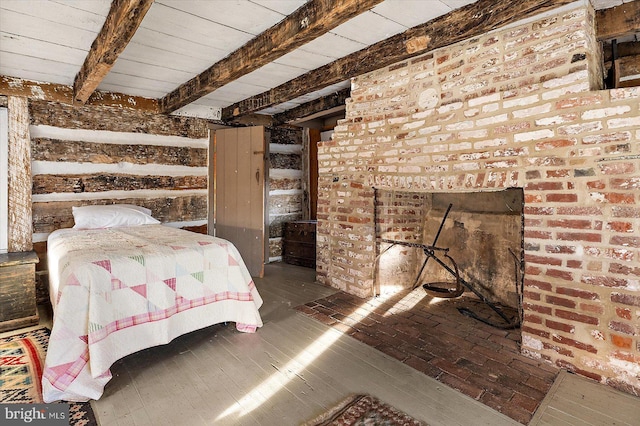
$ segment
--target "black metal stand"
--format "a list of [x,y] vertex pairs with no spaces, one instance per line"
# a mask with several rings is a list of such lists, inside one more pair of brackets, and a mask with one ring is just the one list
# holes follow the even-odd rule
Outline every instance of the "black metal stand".
[[[489,300],[472,285],[461,277],[456,264],[448,254],[449,248],[435,247],[448,215],[452,207],[450,203],[444,215],[432,245],[427,245],[403,241],[378,238],[376,229],[376,241],[391,244],[376,256],[376,262],[387,251],[391,248],[396,245],[418,248],[422,250],[426,257],[419,271],[414,284],[412,290],[416,288],[419,282],[420,278],[429,259],[431,258],[456,278],[456,289],[446,288],[424,283],[423,287],[428,294],[437,297],[446,297],[451,298],[461,296],[464,291],[463,285],[472,292],[502,318],[506,324],[496,324],[488,320],[479,317],[473,312],[465,308],[458,308],[458,311],[464,315],[471,317],[491,326],[502,329],[514,329],[520,327],[521,320],[518,318],[514,319],[509,319],[503,311]],[[377,213],[378,199],[377,189],[374,187],[374,222],[377,226]],[[445,257],[449,259],[452,264],[453,269],[436,256],[436,251],[443,252]],[[376,253],[378,249],[378,244],[376,244]]]

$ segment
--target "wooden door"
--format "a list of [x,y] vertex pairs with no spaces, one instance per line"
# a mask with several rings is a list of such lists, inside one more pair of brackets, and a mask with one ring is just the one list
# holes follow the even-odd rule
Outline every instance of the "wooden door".
[[214,199],[215,206],[214,235],[231,241],[239,250],[252,276],[263,277],[265,260],[267,251],[265,204],[265,134],[263,126],[242,128],[215,130],[215,158],[213,182],[215,190]]

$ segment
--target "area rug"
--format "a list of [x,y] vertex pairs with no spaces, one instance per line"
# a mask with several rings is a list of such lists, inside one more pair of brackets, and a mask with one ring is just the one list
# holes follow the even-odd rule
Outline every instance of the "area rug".
[[426,426],[425,424],[400,411],[370,395],[361,394],[351,396],[339,404],[317,418],[303,424],[303,426],[317,426],[332,425],[347,426],[356,425],[360,426],[379,425],[389,426],[402,425],[421,425]]
[[[6,337],[0,338],[0,403],[27,404],[43,403],[41,383],[42,373],[50,332],[47,328],[42,327]],[[98,425],[90,403],[71,403],[69,409],[69,424],[75,426],[83,426]]]

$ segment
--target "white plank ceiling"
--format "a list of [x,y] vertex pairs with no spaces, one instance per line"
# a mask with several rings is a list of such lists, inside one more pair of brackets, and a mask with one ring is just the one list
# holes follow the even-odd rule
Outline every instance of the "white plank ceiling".
[[[97,90],[115,92],[152,98],[161,98],[280,21],[304,4],[306,0],[155,0],[136,33],[107,76],[102,81]],[[111,0],[0,0],[0,75],[71,86],[110,9]],[[301,47],[197,100],[178,111],[190,115],[211,116],[222,108],[286,82],[309,71],[470,3],[475,0],[386,0],[381,3]],[[309,100],[329,94],[349,86],[349,81],[343,82],[262,111],[267,114],[282,112]],[[622,4],[623,0],[591,0],[595,7],[604,8]]]

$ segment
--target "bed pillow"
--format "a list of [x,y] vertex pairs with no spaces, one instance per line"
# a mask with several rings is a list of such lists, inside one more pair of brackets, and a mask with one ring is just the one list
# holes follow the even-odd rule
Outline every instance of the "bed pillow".
[[91,229],[155,224],[161,223],[150,215],[151,211],[143,207],[124,204],[118,204],[116,205],[93,205],[77,207],[73,205],[72,210],[75,224],[72,228],[79,229]]
[[152,215],[152,211],[149,209],[145,207],[139,206],[132,204],[115,204],[109,206],[114,207],[118,207],[129,208],[137,210],[142,212],[150,216]]

